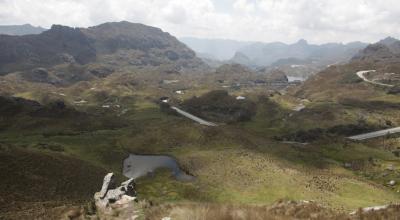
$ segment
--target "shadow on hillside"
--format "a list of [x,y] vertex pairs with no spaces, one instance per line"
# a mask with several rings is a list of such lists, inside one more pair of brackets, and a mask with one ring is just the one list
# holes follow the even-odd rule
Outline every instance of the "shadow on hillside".
[[400,103],[396,103],[383,101],[365,101],[354,99],[344,98],[346,99],[343,99],[339,100],[339,103],[347,107],[351,107],[364,109],[373,110],[378,110],[395,109],[399,109],[400,107]]

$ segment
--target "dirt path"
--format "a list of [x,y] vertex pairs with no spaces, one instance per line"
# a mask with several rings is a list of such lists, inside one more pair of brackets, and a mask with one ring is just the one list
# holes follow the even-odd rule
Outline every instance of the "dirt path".
[[355,74],[366,82],[377,85],[389,87],[393,87],[394,85],[387,84],[376,82],[368,79],[363,75],[370,72],[376,72],[376,70],[363,70],[365,71],[360,71]]

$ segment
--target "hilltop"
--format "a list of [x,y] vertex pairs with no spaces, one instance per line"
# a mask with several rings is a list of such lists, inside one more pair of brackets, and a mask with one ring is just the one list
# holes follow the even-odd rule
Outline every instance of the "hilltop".
[[373,62],[398,62],[400,58],[400,41],[394,38],[390,37],[388,37],[374,44],[372,44],[367,47],[354,56],[352,60],[368,61]]
[[123,61],[120,56],[128,56],[133,60],[126,61],[126,65],[139,66],[149,66],[172,65],[176,66],[176,71],[180,71],[183,68],[194,68],[204,65],[196,56],[194,52],[181,43],[174,37],[159,29],[139,24],[124,22],[114,22],[88,28],[74,28],[58,25],[53,25],[51,29],[36,35],[14,36],[0,35],[0,47],[6,49],[0,51],[0,73],[5,74],[12,72],[27,70],[37,67],[50,67],[61,64],[71,64],[84,65],[98,61],[104,62],[103,57],[110,64]]
[[365,82],[356,75],[356,72],[366,70],[376,70],[370,77],[378,80],[382,80],[391,83],[395,86],[399,86],[398,78],[400,75],[400,54],[398,50],[400,43],[398,40],[391,38],[388,38],[370,45],[353,57],[349,64],[332,66],[322,71],[310,79],[299,89],[297,93],[305,98],[324,100],[336,100],[345,98],[356,97],[360,99],[368,97],[371,98],[378,96],[383,93],[387,92],[389,88],[375,86]]

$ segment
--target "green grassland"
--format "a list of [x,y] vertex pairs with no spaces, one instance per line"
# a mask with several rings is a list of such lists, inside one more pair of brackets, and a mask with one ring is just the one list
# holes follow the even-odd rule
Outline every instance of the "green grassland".
[[[43,155],[40,160],[47,161],[63,158],[64,164],[46,166],[48,172],[35,174],[34,178],[49,178],[54,173],[60,172],[70,179],[56,179],[47,186],[67,184],[63,191],[57,189],[39,199],[22,185],[16,185],[14,191],[20,191],[32,197],[19,197],[15,200],[22,206],[27,202],[45,203],[52,200],[52,207],[60,205],[59,200],[67,200],[75,204],[90,200],[95,191],[100,189],[102,176],[109,172],[115,172],[122,180],[122,161],[129,153],[146,154],[166,154],[176,158],[183,170],[197,178],[191,182],[178,182],[166,170],[160,170],[155,176],[137,179],[139,199],[150,201],[156,204],[169,203],[202,202],[237,204],[271,204],[279,199],[302,200],[313,200],[325,206],[346,211],[362,207],[399,202],[400,197],[397,192],[400,188],[386,186],[389,180],[400,182],[399,174],[400,160],[389,151],[383,149],[376,143],[349,143],[341,136],[325,136],[306,145],[280,143],[274,137],[293,132],[318,128],[327,128],[337,125],[357,123],[362,113],[369,124],[379,124],[382,119],[388,118],[397,124],[400,118],[392,114],[395,110],[390,108],[387,114],[378,109],[367,112],[363,106],[354,106],[326,101],[310,101],[303,111],[297,112],[290,110],[300,100],[292,95],[268,97],[257,89],[252,91],[246,88],[246,94],[257,106],[256,115],[249,121],[214,127],[204,127],[179,116],[161,112],[156,100],[166,94],[177,100],[187,99],[194,95],[200,95],[206,92],[206,86],[195,86],[183,96],[176,95],[168,88],[131,86],[128,79],[122,82],[114,75],[108,81],[96,81],[55,90],[56,93],[65,93],[66,97],[60,97],[72,108],[88,114],[82,118],[69,117],[52,119],[27,116],[17,118],[16,122],[1,129],[0,136],[0,155],[6,159],[1,161],[1,167],[8,167],[2,174],[14,180],[13,173],[33,165],[36,160],[33,155]],[[14,159],[13,151],[24,151],[29,161],[22,161],[17,171],[3,161]],[[16,96],[42,100],[43,93],[17,93]],[[3,177],[0,181],[0,195],[8,194],[7,182]],[[347,169],[343,166],[347,161],[362,164],[356,169]],[[86,105],[74,105],[72,101],[81,99],[89,100]],[[380,100],[395,102],[396,98],[382,94]],[[80,164],[80,168],[71,169],[69,163]],[[70,199],[67,195],[82,192],[79,196]],[[78,189],[72,187],[82,182],[87,183]],[[393,165],[395,169],[387,172],[387,165]],[[243,94],[240,89],[230,94]],[[53,199],[56,194],[65,199]],[[104,103],[115,107],[103,108]],[[33,185],[41,183],[33,181]]]

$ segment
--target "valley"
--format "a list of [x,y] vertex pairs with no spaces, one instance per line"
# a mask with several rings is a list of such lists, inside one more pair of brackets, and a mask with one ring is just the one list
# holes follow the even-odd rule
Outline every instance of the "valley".
[[[94,193],[100,190],[103,177],[112,171],[118,180],[125,181],[124,160],[130,158],[135,169],[135,157],[158,155],[173,161],[141,167],[146,174],[128,175],[136,178],[138,207],[143,219],[160,219],[175,213],[177,219],[185,219],[177,210],[194,215],[207,207],[216,213],[221,207],[253,213],[263,213],[264,207],[290,207],[296,210],[292,215],[305,210],[321,210],[321,219],[342,219],[358,208],[400,203],[400,159],[398,155],[400,144],[397,134],[386,137],[384,145],[380,138],[363,141],[350,141],[347,137],[400,126],[399,74],[400,60],[396,51],[390,52],[390,57],[380,54],[400,41],[392,42],[388,47],[383,44],[371,45],[343,63],[317,68],[306,81],[291,82],[284,68],[265,67],[256,69],[236,63],[228,63],[215,67],[209,66],[188,47],[169,34],[157,28],[128,22],[111,22],[88,28],[74,28],[55,26],[37,35],[13,36],[0,35],[0,44],[12,49],[0,51],[0,168],[0,219],[27,219],[31,218],[56,219],[72,209],[85,209],[87,215],[96,215],[89,209]],[[170,169],[179,171],[195,178],[189,181],[180,181]],[[378,53],[371,53],[371,47],[379,47]],[[375,69],[374,75],[361,70]],[[390,211],[399,213],[397,206]]]

